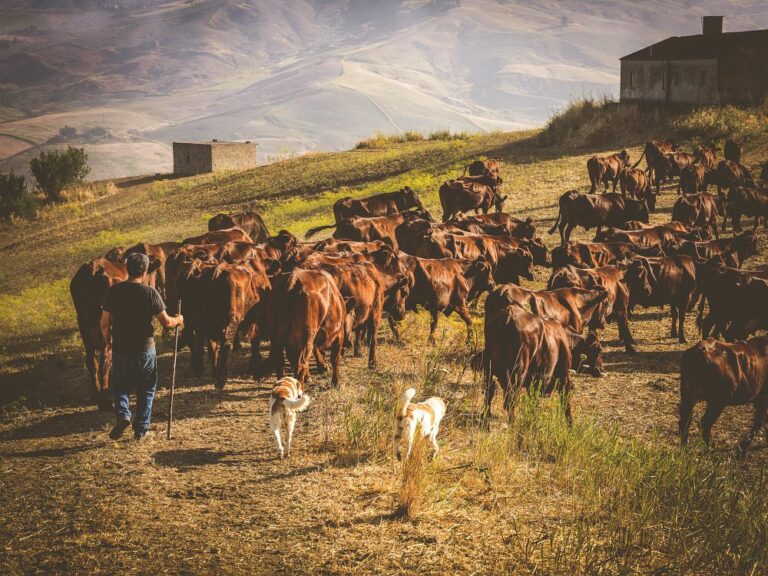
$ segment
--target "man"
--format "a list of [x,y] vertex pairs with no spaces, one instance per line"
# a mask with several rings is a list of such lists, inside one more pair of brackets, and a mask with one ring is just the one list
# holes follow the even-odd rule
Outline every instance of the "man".
[[137,396],[136,416],[133,423],[134,439],[141,440],[147,436],[150,422],[152,405],[157,383],[156,356],[152,318],[156,317],[165,328],[172,328],[184,324],[182,315],[172,317],[166,314],[164,301],[154,288],[146,285],[149,260],[146,255],[135,253],[128,256],[126,260],[128,279],[110,288],[106,294],[100,325],[105,344],[105,359],[112,358],[112,370],[110,384],[115,406],[116,424],[109,434],[111,439],[117,440],[131,424],[131,413],[129,407],[129,394],[131,387],[135,387]]

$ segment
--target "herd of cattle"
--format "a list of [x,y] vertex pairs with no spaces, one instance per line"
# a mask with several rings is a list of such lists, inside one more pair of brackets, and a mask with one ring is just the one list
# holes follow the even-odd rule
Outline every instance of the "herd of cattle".
[[[487,384],[485,410],[488,415],[497,380],[503,390],[505,407],[511,411],[518,390],[539,385],[544,393],[559,392],[569,419],[572,373],[584,370],[599,377],[603,370],[600,330],[614,320],[627,353],[637,352],[630,325],[634,307],[671,306],[670,337],[686,342],[685,317],[698,306],[697,322],[705,339],[682,355],[680,434],[686,440],[694,403],[708,402],[701,431],[708,442],[711,427],[726,405],[753,403],[756,423],[741,445],[742,453],[765,422],[768,405],[768,338],[743,339],[768,326],[768,274],[742,269],[744,262],[759,251],[754,230],[741,232],[741,215],[768,218],[767,169],[756,182],[740,161],[740,146],[729,140],[724,160],[716,164],[715,147],[698,147],[693,155],[678,151],[672,142],[649,142],[645,148],[646,170],[631,166],[628,152],[588,160],[587,169],[593,192],[603,182],[604,194],[570,191],[560,196],[558,217],[549,233],[560,232],[561,244],[550,251],[536,233],[535,222],[504,213],[499,160],[475,161],[462,176],[444,183],[438,192],[444,215],[438,224],[411,188],[362,199],[344,198],[333,205],[334,223],[308,230],[307,239],[323,229],[334,229],[331,239],[304,242],[284,229],[272,237],[258,213],[220,214],[209,220],[209,232],[180,241],[118,248],[80,267],[70,283],[94,399],[102,409],[109,409],[108,370],[99,354],[103,347],[98,322],[107,288],[127,278],[124,256],[137,251],[148,255],[151,261],[149,280],[165,299],[170,314],[184,309],[183,343],[190,348],[192,369],[198,377],[204,373],[204,352],[207,348],[216,388],[225,387],[229,354],[244,338],[251,342],[250,370],[256,377],[283,376],[286,358],[301,386],[309,380],[311,356],[322,371],[329,369],[325,354],[329,351],[333,385],[339,385],[339,366],[344,346],[351,346],[355,355],[367,344],[369,367],[375,367],[378,328],[385,315],[395,338],[399,339],[398,323],[419,305],[431,314],[430,341],[441,315],[458,314],[471,331],[469,303],[485,293],[484,349],[472,358],[473,367],[484,372]],[[648,225],[661,184],[679,177],[679,194],[669,223]],[[552,269],[546,290],[521,288],[521,279],[533,280],[535,265]],[[571,231],[576,227],[598,230],[593,242],[570,242]],[[735,236],[719,239],[716,217],[731,218]],[[268,358],[260,354],[262,339],[270,341]],[[709,184],[718,186],[717,196],[706,191]]]

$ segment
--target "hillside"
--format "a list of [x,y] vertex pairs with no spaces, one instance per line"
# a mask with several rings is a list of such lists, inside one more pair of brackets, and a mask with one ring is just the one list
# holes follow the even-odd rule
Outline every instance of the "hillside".
[[[224,392],[215,392],[207,374],[201,381],[190,376],[188,352],[181,352],[174,440],[157,438],[141,445],[106,440],[112,417],[85,406],[86,382],[67,284],[78,265],[115,245],[176,239],[204,230],[207,218],[220,210],[257,209],[273,232],[285,227],[297,234],[332,219],[330,205],[341,196],[363,196],[411,185],[432,211],[439,213],[437,186],[474,158],[500,156],[510,213],[534,218],[550,249],[556,241],[545,233],[555,217],[558,195],[571,188],[587,189],[585,160],[607,148],[591,145],[550,144],[534,131],[471,136],[464,140],[414,142],[295,158],[240,173],[179,179],[137,178],[116,181],[117,192],[97,200],[54,208],[37,220],[0,232],[0,397],[2,401],[0,503],[6,521],[0,525],[2,573],[145,573],[149,564],[156,573],[295,574],[425,573],[626,574],[634,573],[725,574],[764,573],[768,507],[763,473],[767,453],[759,442],[747,465],[736,465],[731,448],[750,423],[750,409],[729,409],[714,429],[718,447],[709,454],[697,445],[684,452],[676,447],[679,344],[668,338],[669,311],[637,309],[631,325],[640,351],[634,358],[623,353],[613,324],[604,333],[606,376],[576,376],[574,428],[565,427],[556,401],[524,402],[510,425],[497,404],[490,432],[477,425],[484,387],[466,363],[482,336],[482,304],[475,313],[475,336],[467,345],[462,322],[441,319],[437,344],[427,347],[428,314],[411,314],[404,324],[405,345],[392,342],[388,329],[381,329],[380,366],[371,372],[348,352],[342,362],[343,390],[330,389],[326,377],[318,374],[308,389],[314,405],[299,418],[292,460],[278,462],[266,426],[268,381],[256,382],[246,374],[246,354],[235,354],[232,377]],[[441,455],[424,469],[422,509],[413,523],[395,515],[401,471],[391,454],[391,422],[395,389],[415,385],[421,398],[434,393],[449,399],[449,412],[440,433]],[[163,340],[160,351],[161,389],[156,404],[154,428],[161,433],[165,420],[172,348]],[[744,162],[754,168],[768,156],[768,138],[760,132],[748,139]],[[665,189],[652,222],[667,221],[675,192]],[[646,135],[639,133],[623,141],[636,160]],[[765,233],[760,229],[761,254],[749,267],[766,271]],[[534,288],[543,286],[550,272],[537,267]],[[660,137],[693,121],[656,128]],[[689,340],[696,340],[692,316],[687,327]],[[647,117],[635,122],[653,131]]]
[[388,132],[443,129],[473,132],[539,126],[556,110],[582,95],[616,94],[619,57],[665,37],[699,32],[702,14],[727,13],[726,30],[768,27],[768,11],[761,0],[685,3],[675,7],[661,0],[640,3],[627,0],[612,3],[487,0],[391,0],[372,2],[341,0],[160,0],[133,2],[48,2],[18,0],[4,4],[0,30],[0,169],[22,170],[39,148],[64,144],[49,141],[65,124],[83,131],[99,127],[109,136],[98,140],[75,138],[72,143],[86,145],[95,168],[91,178],[100,179],[170,171],[170,140],[247,139],[259,141],[259,160],[316,150],[342,150],[378,130]]

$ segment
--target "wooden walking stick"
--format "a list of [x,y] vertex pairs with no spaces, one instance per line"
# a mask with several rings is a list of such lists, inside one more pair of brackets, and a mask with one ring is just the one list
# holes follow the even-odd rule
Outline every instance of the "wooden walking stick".
[[[173,362],[172,377],[170,392],[167,428],[167,439],[170,440],[172,436],[173,405],[174,401],[174,395],[178,349],[179,327],[178,324],[175,328],[175,341]],[[181,307],[182,303],[179,299],[178,314],[181,314]]]

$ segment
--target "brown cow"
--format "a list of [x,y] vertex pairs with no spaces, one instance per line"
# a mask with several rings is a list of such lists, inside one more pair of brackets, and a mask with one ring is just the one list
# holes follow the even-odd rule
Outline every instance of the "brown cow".
[[484,414],[488,421],[495,389],[494,376],[498,381],[504,393],[504,405],[510,419],[514,418],[514,411],[517,395],[522,388],[529,389],[534,385],[541,387],[539,392],[547,396],[555,391],[559,392],[565,415],[568,421],[572,421],[570,399],[573,387],[570,370],[578,368],[582,355],[586,356],[585,365],[590,365],[593,375],[600,375],[602,368],[601,347],[595,332],[584,337],[566,328],[554,320],[546,319],[531,313],[515,303],[507,304],[502,297],[498,304],[492,292],[486,302],[484,333],[485,331],[485,346],[483,352],[475,357],[473,364],[476,369],[481,363],[487,384]]
[[499,183],[503,183],[500,177],[500,161],[497,157],[483,161],[484,160],[475,160],[464,168],[463,175],[469,174],[471,176],[486,176]]
[[184,245],[166,259],[164,267],[165,291],[165,301],[169,314],[177,314],[180,297],[177,285],[179,278],[186,275],[193,260],[198,259],[205,262],[216,262],[215,255],[222,247],[217,244],[205,244],[201,245]]
[[658,191],[661,183],[666,180],[667,175],[664,168],[668,163],[664,155],[677,151],[677,146],[674,141],[669,140],[665,141],[650,141],[645,144],[644,150],[637,162],[632,167],[633,169],[637,167],[645,156],[648,176],[651,186],[656,185]]
[[269,236],[268,230],[262,218],[258,213],[252,212],[244,212],[230,215],[220,213],[213,217],[208,222],[208,229],[210,232],[237,227],[244,231],[253,241],[258,243],[266,241]]
[[[258,314],[251,309],[263,302],[271,287],[265,264],[255,258],[246,265],[235,265],[224,262],[190,268],[187,279],[194,275],[196,280],[183,289],[185,307],[184,312],[187,323],[186,338],[190,345],[193,372],[198,376],[203,375],[203,347],[207,346],[216,388],[223,389],[226,383],[228,372],[228,357],[240,325]],[[258,350],[258,343],[252,347]]]
[[732,191],[738,187],[747,187],[754,188],[756,185],[750,171],[743,165],[730,160],[723,160],[717,166],[714,178],[719,193],[724,189]]
[[651,297],[652,289],[645,269],[640,262],[634,262],[627,267],[613,266],[606,266],[598,268],[584,269],[568,266],[556,270],[552,275],[547,285],[548,289],[571,287],[593,289],[602,286],[608,293],[604,309],[594,317],[589,329],[602,328],[605,321],[615,319],[619,330],[619,336],[624,344],[627,353],[635,353],[635,342],[628,327],[629,307],[631,294],[629,286],[642,287],[642,297]]
[[643,248],[633,244],[624,242],[607,242],[579,243],[571,241],[567,245],[556,247],[552,252],[552,267],[556,269],[566,266],[571,265],[581,268],[591,268],[616,264],[632,258],[636,254],[651,256],[660,256],[665,254],[659,247]]
[[609,182],[613,184],[612,192],[616,193],[616,186],[622,172],[629,164],[629,153],[624,149],[621,153],[603,157],[593,156],[587,161],[587,167],[589,179],[591,184],[590,193],[595,193],[597,186],[603,182],[605,186],[604,190],[607,191]]
[[[533,239],[536,234],[536,227],[532,219],[528,218],[524,220],[513,217],[505,213],[496,213],[492,214],[483,214],[467,216],[460,220],[453,220],[449,222],[454,226],[469,232],[496,234],[503,232],[521,238],[528,238]],[[478,227],[473,229],[474,225]],[[502,230],[495,230],[499,228]]]
[[620,227],[629,220],[649,221],[649,209],[646,201],[639,201],[623,197],[619,194],[612,194],[606,193],[601,195],[585,194],[573,190],[563,194],[560,198],[558,216],[548,234],[552,234],[558,228],[561,239],[561,245],[567,243],[574,228],[580,226],[587,230],[597,227],[599,232],[603,226]]
[[757,228],[760,217],[763,217],[765,226],[768,230],[768,189],[762,187],[760,188],[738,188],[733,190],[728,194],[727,201],[727,209],[723,220],[722,229],[725,230],[727,218],[730,216],[733,228],[735,232],[742,232],[741,219],[743,215],[754,217],[753,230]]
[[682,152],[673,152],[673,153],[665,155],[669,162],[669,166],[670,170],[669,175],[673,177],[679,177],[686,168],[695,162],[695,158],[693,154]]
[[608,296],[608,292],[600,286],[591,291],[579,288],[561,288],[550,290],[530,290],[511,284],[505,284],[497,287],[494,291],[494,298],[503,298],[510,304],[515,303],[528,308],[537,315],[557,321],[563,326],[580,334],[591,321],[603,302]]
[[729,138],[725,143],[724,148],[724,156],[726,160],[734,162],[739,165],[741,161],[742,145],[734,140]]
[[[440,311],[447,317],[454,311],[458,313],[467,326],[469,339],[471,328],[471,317],[466,304],[494,286],[490,267],[486,261],[469,262],[446,258],[433,259],[416,257],[401,253],[399,259],[404,266],[409,280],[410,290],[406,303],[407,310],[416,310],[418,304],[430,312],[432,319],[430,330],[429,341],[433,342]],[[394,320],[390,318],[389,322],[396,339],[400,339]]]
[[714,170],[717,162],[716,157],[717,148],[713,145],[706,146],[700,145],[695,149],[693,154],[696,162],[703,166],[707,170]]
[[374,252],[386,246],[391,248],[391,244],[388,239],[382,240],[377,240],[369,242],[363,242],[344,240],[339,240],[332,238],[318,242],[313,246],[314,250],[321,252],[334,253],[349,252],[363,254]]
[[457,217],[462,213],[472,210],[477,214],[481,210],[485,215],[494,206],[497,213],[503,212],[503,204],[507,197],[499,194],[494,183],[490,182],[487,177],[482,177],[477,181],[469,181],[469,177],[463,177],[459,179],[444,182],[439,189],[439,196],[443,212],[442,221],[446,222]]
[[709,305],[709,312],[702,322],[702,334],[704,338],[710,335],[710,331],[714,327],[729,340],[746,337],[759,329],[768,328],[768,280],[725,266],[721,258],[712,258],[711,260],[697,264],[697,281],[701,292]]
[[249,235],[241,229],[237,227],[230,228],[212,231],[197,236],[184,239],[181,243],[183,245],[190,244],[194,245],[207,244],[225,244],[234,241],[239,241],[253,243],[253,241]]
[[[70,283],[70,292],[76,312],[79,331],[85,350],[85,362],[89,377],[91,401],[97,404],[100,410],[107,411],[112,410],[112,402],[109,392],[109,380],[110,366],[104,357],[98,358],[98,352],[103,352],[104,342],[100,327],[102,307],[108,288],[125,280],[128,276],[125,264],[113,262],[104,258],[98,258],[80,266]],[[154,285],[155,271],[158,265],[156,261],[151,263],[148,270],[147,281],[148,285]]]
[[[425,215],[429,221],[433,219],[420,200],[417,193],[407,186],[396,192],[384,193],[360,199],[354,199],[349,197],[340,199],[334,203],[333,210],[336,223],[357,216],[367,217],[380,216],[385,216],[400,213],[414,208]],[[308,232],[307,237],[312,235]]]
[[680,222],[690,227],[709,229],[716,238],[720,238],[717,227],[717,217],[719,213],[718,205],[722,201],[716,196],[705,192],[701,192],[696,194],[687,194],[679,197],[676,201],[672,208],[672,220],[676,222]]
[[700,424],[703,439],[708,446],[711,442],[711,431],[714,424],[727,406],[752,404],[754,411],[752,428],[739,444],[739,455],[744,458],[754,438],[765,427],[768,408],[768,338],[763,336],[735,343],[724,343],[711,338],[703,340],[684,352],[681,358],[681,373],[679,419],[679,432],[682,445],[686,445],[695,404],[701,401],[706,402],[706,409]]
[[647,297],[644,293],[644,286],[631,284],[638,279],[627,280],[630,291],[630,312],[635,303],[645,307],[670,305],[672,320],[670,337],[679,339],[681,343],[687,342],[685,334],[685,323],[686,315],[693,302],[694,295],[697,289],[696,270],[696,265],[693,257],[682,255],[657,258],[648,258],[637,256],[636,260],[642,263],[646,270],[646,277],[653,291]]
[[397,251],[398,245],[395,230],[404,222],[414,220],[427,220],[425,214],[417,212],[396,213],[388,216],[370,217],[354,217],[335,224],[317,227],[309,230],[305,236],[307,239],[321,230],[335,228],[332,238],[362,242],[388,239],[392,243],[392,247]]
[[758,254],[758,242],[753,231],[748,231],[739,235],[729,238],[700,242],[684,241],[674,247],[674,252],[678,254],[685,254],[700,259],[709,259],[715,256],[721,255],[732,252],[737,254],[740,265],[744,263],[749,257],[754,256]]
[[626,166],[619,175],[619,182],[622,196],[627,196],[627,192],[631,198],[636,198],[651,189],[650,182],[645,171],[641,169],[633,169]]
[[679,240],[688,240],[697,241],[701,238],[700,234],[697,230],[682,232],[676,232],[666,226],[662,225],[641,230],[630,231],[613,228],[609,228],[604,230],[595,236],[594,242],[611,242],[628,243],[638,247],[645,248],[657,247],[662,248],[669,242],[673,242]]
[[341,354],[345,336],[345,320],[349,306],[350,310],[354,304],[351,300],[345,303],[339,290],[331,276],[323,270],[306,270],[297,268],[289,273],[280,274],[272,282],[272,290],[267,306],[267,324],[269,328],[271,341],[269,358],[258,374],[266,376],[268,370],[274,370],[280,379],[284,374],[284,353],[290,362],[296,378],[304,384],[310,379],[309,362],[314,349],[320,367],[327,369],[323,352],[330,347],[332,371],[332,385],[339,386],[339,371]]
[[707,192],[709,184],[716,183],[715,173],[714,170],[707,168],[698,161],[684,168],[681,173],[678,188],[678,194],[695,194],[699,192]]

